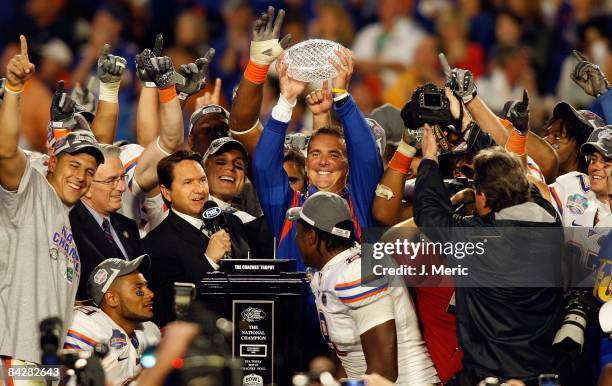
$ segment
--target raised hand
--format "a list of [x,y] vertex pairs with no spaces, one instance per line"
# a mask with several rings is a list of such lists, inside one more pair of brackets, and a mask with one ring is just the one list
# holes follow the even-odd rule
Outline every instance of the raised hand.
[[210,105],[212,104],[219,105],[220,103],[221,88],[222,82],[220,78],[216,78],[214,87],[212,92],[206,91],[203,96],[197,98],[196,101],[195,108],[196,110],[204,106]]
[[438,151],[439,150],[437,141],[433,132],[433,130],[428,124],[424,124],[423,135],[421,145],[423,157],[426,157],[432,159],[437,159]]
[[440,52],[439,57],[447,82],[447,86],[465,103],[470,102],[477,94],[477,89],[474,80],[473,74],[467,70],[456,68],[452,69],[448,63],[444,54]]
[[177,90],[179,93],[179,98],[183,100],[187,99],[190,96],[200,91],[206,84],[206,75],[210,64],[215,54],[215,50],[211,47],[207,52],[204,57],[197,59],[195,63],[184,64],[180,66],[178,73],[182,75],[185,79],[185,85],[177,85]]
[[269,6],[266,12],[262,13],[253,25],[253,33],[250,51],[250,58],[252,62],[262,65],[269,65],[277,58],[290,43],[291,39],[291,35],[286,35],[279,41],[280,32],[286,11],[280,9],[274,21],[274,7]]
[[174,70],[172,62],[170,58],[166,56],[153,56],[157,49],[161,35],[158,35],[158,39],[156,39],[156,49],[153,51],[146,49],[140,54],[136,55],[135,59],[137,67],[144,70],[138,70],[140,78],[140,73],[143,74],[141,79],[149,79],[144,83],[148,87],[154,87],[150,85],[150,80],[151,78],[155,86],[162,89],[178,84],[185,84],[185,78]]
[[598,65],[589,62],[587,58],[578,51],[574,50],[573,55],[578,61],[573,71],[570,75],[571,79],[584,90],[585,93],[594,97],[598,97],[612,87],[611,86],[604,74]]
[[502,113],[502,117],[510,121],[513,125],[522,135],[526,135],[529,130],[529,98],[527,90],[524,90],[523,95],[522,101],[509,101],[505,103]]
[[72,129],[75,125],[74,114],[74,110],[76,103],[64,90],[64,81],[59,81],[53,96],[50,110],[51,124],[54,128],[67,128]]
[[98,77],[102,83],[115,83],[120,81],[127,64],[126,59],[120,56],[117,56],[110,54],[110,45],[105,43],[102,54],[99,58],[97,65],[97,73]]
[[323,81],[323,89],[318,89],[311,92],[306,96],[306,100],[308,107],[313,115],[327,114],[331,110],[333,102],[332,94],[328,88],[328,81]]
[[332,81],[332,88],[336,89],[340,89],[347,90],[353,71],[354,66],[353,59],[353,54],[348,48],[343,47],[335,53],[338,59],[338,62],[332,58],[329,59],[330,64],[332,64],[336,70],[337,74]]
[[402,141],[411,146],[416,150],[421,149],[423,136],[423,132],[424,132],[423,128],[416,129],[416,130],[408,128],[404,128],[402,136]]
[[90,112],[95,113],[97,106],[97,101],[95,96],[92,91],[95,85],[96,77],[91,76],[86,87],[82,87],[80,83],[77,83],[70,96],[82,110]]
[[279,76],[279,80],[281,95],[283,95],[288,102],[293,103],[296,101],[298,96],[302,93],[306,86],[307,82],[299,81],[290,77],[287,73],[288,65],[283,61],[281,56],[276,63],[276,69]]
[[145,63],[150,61],[151,57],[157,57],[161,55],[163,47],[163,38],[162,34],[158,34],[156,37],[153,50],[146,48],[141,53],[136,55],[135,60],[137,76],[146,87],[156,87],[155,82],[155,77],[153,73],[149,71],[145,68]]
[[6,71],[6,77],[7,81],[5,86],[7,92],[21,92],[25,83],[35,72],[35,66],[29,60],[27,40],[24,35],[20,35],[20,54],[14,56],[8,63]]

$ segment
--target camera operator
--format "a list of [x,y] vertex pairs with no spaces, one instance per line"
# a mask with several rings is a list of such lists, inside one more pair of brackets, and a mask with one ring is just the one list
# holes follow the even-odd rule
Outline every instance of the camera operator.
[[446,144],[445,160],[449,163],[456,163],[466,156],[470,159],[478,150],[494,145],[489,135],[481,131],[479,126],[475,123],[457,98],[448,88],[439,89],[432,84],[427,84],[418,88],[414,93],[411,100],[404,107],[400,113],[405,126],[403,135],[397,149],[376,189],[372,210],[373,214],[378,222],[387,225],[392,225],[412,217],[412,206],[402,201],[405,182],[411,171],[412,162],[417,158],[420,163],[420,155],[417,156],[424,123],[435,124],[439,126],[438,134],[440,142]]
[[[474,159],[474,182],[477,214],[470,217],[462,217],[455,214],[443,183],[438,162],[438,146],[430,127],[426,125],[422,143],[423,159],[419,167],[415,190],[414,210],[416,223],[432,241],[453,241],[450,228],[480,227],[494,232],[493,226],[518,227],[530,227],[521,232],[514,232],[511,239],[501,239],[500,244],[490,240],[483,256],[473,255],[461,263],[469,266],[469,278],[463,279],[456,278],[456,310],[458,339],[463,352],[463,371],[449,384],[472,385],[487,376],[494,375],[506,378],[519,378],[532,385],[541,372],[561,373],[559,354],[552,348],[552,341],[562,319],[563,297],[562,288],[518,288],[510,286],[466,287],[462,283],[484,274],[493,283],[506,283],[510,280],[527,282],[544,273],[552,278],[560,277],[561,230],[552,237],[550,232],[538,231],[536,227],[556,227],[560,225],[551,214],[550,204],[541,197],[536,189],[531,189],[520,160],[515,156],[499,148],[482,150]],[[453,263],[454,258],[447,256],[447,263]],[[524,245],[536,245],[533,251]],[[503,256],[518,256],[509,259]]]
[[140,359],[146,349],[158,344],[160,340],[160,330],[153,322],[153,292],[147,287],[147,282],[142,274],[150,264],[149,256],[143,255],[131,261],[115,258],[105,260],[94,268],[87,283],[87,290],[96,307],[82,306],[76,307],[73,321],[64,344],[64,349],[93,352],[95,344],[106,343],[110,350],[101,363],[107,380],[114,385],[122,385],[138,376],[141,370]]

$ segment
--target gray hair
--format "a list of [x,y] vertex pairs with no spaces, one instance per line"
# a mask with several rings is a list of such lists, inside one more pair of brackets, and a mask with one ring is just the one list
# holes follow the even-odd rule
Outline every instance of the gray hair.
[[99,146],[105,158],[110,157],[120,157],[121,149],[117,146],[110,144],[99,144]]

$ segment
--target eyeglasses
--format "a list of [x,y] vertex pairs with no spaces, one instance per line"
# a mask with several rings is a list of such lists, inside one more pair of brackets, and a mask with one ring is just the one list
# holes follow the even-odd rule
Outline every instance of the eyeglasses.
[[128,176],[127,174],[123,174],[123,175],[117,177],[113,177],[105,180],[93,180],[93,182],[94,182],[106,185],[112,187],[110,188],[115,188],[119,183],[121,181],[126,182]]

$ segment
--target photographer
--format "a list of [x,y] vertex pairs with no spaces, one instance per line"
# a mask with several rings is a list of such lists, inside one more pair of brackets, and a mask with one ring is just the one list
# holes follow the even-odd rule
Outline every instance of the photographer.
[[[499,241],[490,240],[483,255],[473,255],[461,262],[469,267],[469,277],[456,279],[456,313],[459,344],[464,353],[463,370],[451,383],[457,385],[473,385],[486,376],[494,375],[506,378],[519,378],[532,385],[541,372],[560,373],[562,369],[559,356],[552,347],[553,338],[561,323],[563,300],[561,288],[532,288],[533,284],[520,288],[516,285],[505,286],[498,283],[542,283],[541,274],[555,281],[560,275],[561,235],[555,232],[554,237],[542,227],[559,227],[558,223],[550,213],[552,209],[547,201],[543,200],[536,189],[531,189],[519,159],[499,148],[482,150],[474,159],[474,179],[477,216],[463,217],[455,214],[443,183],[438,162],[438,146],[430,127],[426,125],[422,143],[423,159],[419,167],[415,190],[414,211],[416,224],[433,241],[457,241],[450,237],[453,228],[458,228],[455,233],[467,234],[466,227],[477,227],[484,232],[503,233],[503,229],[514,231],[509,238],[499,237]],[[466,284],[479,279],[493,283],[486,288],[478,285],[467,288]],[[446,263],[451,264],[456,260],[447,255]],[[530,227],[517,232],[515,227]]]
[[[412,205],[402,202],[406,179],[414,168],[413,161],[421,162],[417,153],[421,146],[420,141],[424,123],[435,124],[439,126],[440,141],[446,144],[445,155],[445,162],[455,164],[460,162],[462,157],[470,159],[475,155],[478,150],[491,146],[493,142],[488,134],[484,133],[465,110],[456,96],[451,92],[449,88],[439,89],[432,84],[427,84],[418,88],[414,93],[411,100],[402,108],[401,115],[405,126],[403,135],[397,149],[376,189],[372,212],[377,221],[386,225],[392,225],[412,217]],[[451,175],[443,177],[450,179]]]
[[142,273],[151,264],[148,255],[143,255],[130,261],[116,258],[103,260],[92,272],[87,283],[87,290],[96,307],[82,306],[76,308],[74,319],[64,344],[64,349],[80,351],[93,351],[96,344],[107,343],[110,352],[102,359],[102,364],[107,380],[114,385],[122,385],[138,376],[141,370],[140,359],[146,349],[158,344],[160,340],[160,329],[151,321],[153,317],[153,292],[149,289]]

